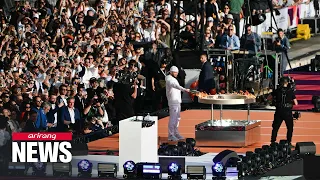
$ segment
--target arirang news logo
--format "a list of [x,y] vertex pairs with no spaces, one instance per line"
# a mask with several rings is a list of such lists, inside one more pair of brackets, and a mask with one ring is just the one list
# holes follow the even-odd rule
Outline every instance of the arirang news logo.
[[12,162],[32,162],[30,163],[37,162],[59,162],[68,163],[72,161],[71,147],[72,133],[46,133],[48,132],[42,133],[12,133]]

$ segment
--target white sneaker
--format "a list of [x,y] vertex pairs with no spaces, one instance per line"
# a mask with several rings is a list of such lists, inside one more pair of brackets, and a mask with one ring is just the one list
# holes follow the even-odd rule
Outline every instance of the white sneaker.
[[185,138],[179,134],[177,134],[174,136],[180,140],[184,140]]
[[179,139],[177,137],[173,136],[169,136],[168,139],[168,141],[178,141]]

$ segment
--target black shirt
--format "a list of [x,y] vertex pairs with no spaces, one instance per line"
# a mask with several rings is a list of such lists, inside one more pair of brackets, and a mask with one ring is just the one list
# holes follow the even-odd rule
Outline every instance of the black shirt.
[[132,96],[134,89],[128,84],[116,83],[113,90],[114,92],[114,104],[116,112],[116,115],[118,120],[122,120],[128,118],[132,116],[134,116],[134,111],[133,104],[134,100]]
[[92,99],[96,94],[99,98],[100,96],[100,95],[103,91],[104,90],[100,87],[95,88],[97,89],[89,88],[87,88],[86,91],[87,91],[88,99]]
[[[294,91],[291,89],[283,87],[284,88],[279,88],[273,91],[272,94],[274,101],[275,99],[275,104],[277,109],[275,110],[291,110],[293,105],[293,100],[297,98],[296,97]],[[291,108],[290,106],[291,104]]]

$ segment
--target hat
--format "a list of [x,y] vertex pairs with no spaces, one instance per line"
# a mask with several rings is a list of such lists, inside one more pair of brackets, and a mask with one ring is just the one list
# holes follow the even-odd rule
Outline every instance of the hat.
[[97,82],[97,79],[95,77],[92,77],[92,79],[91,77],[89,81],[90,83]]
[[214,21],[213,17],[209,17],[208,19],[207,17],[207,22],[213,22]]
[[227,19],[233,19],[233,15],[232,14],[228,14],[227,17]]
[[175,66],[173,66],[170,68],[170,72],[174,72],[178,73],[179,71],[177,67]]
[[35,14],[34,14],[33,18],[35,18],[39,19],[39,14],[37,13]]

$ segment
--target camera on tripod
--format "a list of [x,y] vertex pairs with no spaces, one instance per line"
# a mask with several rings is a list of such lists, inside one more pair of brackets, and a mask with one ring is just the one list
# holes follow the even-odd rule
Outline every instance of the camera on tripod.
[[299,111],[295,111],[292,115],[294,120],[298,120],[301,116],[301,113]]

